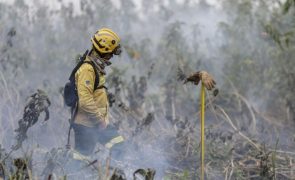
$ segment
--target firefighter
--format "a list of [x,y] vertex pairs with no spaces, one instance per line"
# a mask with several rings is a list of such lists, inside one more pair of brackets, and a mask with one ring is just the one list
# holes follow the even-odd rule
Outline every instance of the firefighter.
[[87,156],[92,154],[97,143],[98,142],[111,150],[112,154],[116,154],[121,152],[120,145],[123,143],[124,139],[118,132],[116,128],[109,124],[109,120],[108,116],[109,110],[109,104],[107,94],[107,88],[105,87],[106,75],[105,67],[111,65],[110,61],[113,56],[121,54],[120,39],[118,35],[110,29],[106,28],[102,28],[97,31],[91,39],[92,44],[92,48],[86,56],[84,62],[92,62],[90,63],[83,63],[75,73],[75,81],[78,97],[77,107],[74,118],[73,126],[75,141],[75,150]]

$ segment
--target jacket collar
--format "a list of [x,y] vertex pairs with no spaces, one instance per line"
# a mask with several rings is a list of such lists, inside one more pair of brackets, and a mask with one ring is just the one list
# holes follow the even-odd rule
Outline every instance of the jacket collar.
[[92,61],[95,66],[98,71],[99,69],[99,72],[105,75],[106,74],[105,67],[105,66],[101,59],[97,58],[95,58],[92,56],[88,56],[89,60]]

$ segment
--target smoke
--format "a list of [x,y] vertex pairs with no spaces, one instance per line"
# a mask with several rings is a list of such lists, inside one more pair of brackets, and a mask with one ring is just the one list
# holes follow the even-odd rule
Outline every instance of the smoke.
[[[171,1],[170,3],[151,2],[145,5],[153,7],[150,11],[143,7],[142,10],[148,13],[139,12],[141,18],[134,17],[137,12],[134,8],[133,2],[121,3],[119,7],[123,8],[120,12],[115,9],[115,14],[107,14],[101,17],[97,14],[90,14],[86,11],[79,12],[67,3],[59,2],[52,4],[48,4],[36,1],[34,4],[19,0],[10,5],[1,2],[2,13],[1,20],[2,27],[1,32],[2,39],[6,39],[5,35],[10,28],[15,28],[17,33],[16,37],[12,40],[13,44],[13,48],[9,49],[9,54],[16,62],[17,68],[23,75],[18,75],[14,78],[8,75],[9,70],[5,76],[8,77],[8,89],[15,87],[22,97],[31,93],[38,88],[44,89],[48,92],[52,102],[51,116],[50,121],[32,129],[28,135],[31,137],[36,137],[35,141],[42,147],[47,148],[54,146],[61,146],[65,143],[67,126],[67,121],[69,114],[62,104],[62,98],[58,91],[65,83],[74,64],[74,58],[77,53],[83,53],[84,49],[90,47],[90,37],[97,28],[105,26],[113,28],[122,38],[123,42],[138,43],[148,39],[151,43],[147,45],[147,60],[137,60],[132,59],[125,53],[119,58],[114,58],[114,67],[128,67],[126,76],[122,79],[130,79],[132,75],[143,75],[148,74],[146,65],[151,66],[153,62],[158,70],[163,67],[158,62],[166,52],[159,52],[157,44],[161,43],[161,39],[165,34],[168,27],[175,22],[179,22],[181,26],[179,32],[185,42],[188,42],[188,51],[193,51],[203,52],[204,59],[209,59],[206,63],[213,64],[207,55],[216,56],[214,53],[209,53],[206,42],[212,40],[217,28],[218,22],[224,19],[222,13],[217,10],[212,9],[204,10],[196,4],[189,6],[185,6],[185,4]],[[163,84],[169,77],[158,78],[156,72],[149,83],[149,88],[146,95],[151,96],[160,91]],[[13,125],[9,128],[10,132],[5,134],[11,139],[16,120],[21,116],[21,111],[24,98],[20,98],[17,107],[13,107],[13,112],[19,112],[9,117],[3,117],[2,122],[4,125],[6,121],[14,121]],[[94,3],[104,11],[108,11],[104,7],[110,4]],[[192,48],[193,43],[200,44],[198,50]],[[23,60],[28,62],[27,68],[21,64]],[[1,142],[6,147],[10,147],[11,143]],[[177,62],[173,59],[166,59],[172,64]],[[193,57],[190,61],[196,62],[198,60]],[[169,69],[171,65],[163,69],[164,72]],[[174,72],[166,71],[167,76]],[[141,51],[141,47],[137,47],[136,51]],[[87,5],[90,1],[83,1]],[[77,3],[74,3],[74,7],[77,8]],[[57,127],[56,129],[56,124],[62,124]],[[87,20],[89,17],[94,19]],[[198,42],[192,42],[193,39]],[[174,55],[169,58],[175,58]],[[13,6],[17,8],[9,8]]]
[[[14,131],[23,109],[26,97],[41,88],[47,92],[52,103],[50,110],[50,120],[45,123],[40,123],[30,129],[28,133],[29,138],[24,149],[29,149],[36,146],[43,150],[49,150],[54,147],[65,147],[68,128],[69,110],[64,106],[61,89],[66,82],[75,63],[75,57],[91,47],[90,38],[97,29],[103,27],[110,27],[121,36],[124,51],[121,56],[112,58],[113,65],[106,70],[109,76],[110,91],[115,91],[110,78],[117,75],[122,81],[120,98],[127,106],[131,104],[129,89],[132,85],[132,77],[135,76],[137,83],[141,77],[146,78],[147,88],[143,94],[144,98],[139,100],[138,117],[131,119],[129,115],[121,119],[116,119],[119,107],[114,107],[111,111],[114,122],[121,122],[120,131],[130,137],[132,133],[136,128],[137,120],[142,119],[149,113],[154,113],[155,120],[134,139],[125,155],[125,159],[136,168],[154,168],[157,172],[157,178],[164,176],[168,169],[196,167],[193,161],[178,165],[179,156],[172,154],[174,147],[183,147],[180,152],[184,149],[189,151],[197,146],[197,138],[190,135],[198,133],[196,120],[198,103],[195,87],[189,85],[183,86],[181,82],[177,82],[176,74],[178,66],[182,66],[187,74],[200,70],[205,70],[213,74],[222,93],[230,90],[227,79],[234,80],[238,88],[242,93],[251,97],[250,101],[262,106],[263,102],[259,102],[253,95],[257,89],[251,88],[256,83],[248,72],[256,68],[251,66],[261,56],[267,54],[267,43],[259,36],[262,29],[258,20],[251,20],[251,13],[240,7],[238,3],[231,5],[225,2],[211,5],[204,1],[155,1],[155,0],[136,2],[129,0],[115,1],[96,1],[92,0],[70,1],[58,1],[47,4],[42,1],[27,1],[17,0],[11,4],[0,2],[0,57],[1,65],[0,88],[1,108],[0,144],[9,149],[13,143]],[[185,151],[186,160],[197,155],[194,150],[191,154]],[[233,15],[236,10],[243,13],[240,18]],[[12,37],[8,35],[11,29],[15,29],[16,35]],[[189,137],[176,143],[179,137]],[[263,59],[262,63],[267,62],[267,55]],[[240,72],[234,72],[238,65]],[[224,6],[226,10],[222,10],[219,6]],[[208,123],[214,122],[211,117]],[[192,147],[187,144],[192,142]],[[245,83],[245,78],[249,84]]]

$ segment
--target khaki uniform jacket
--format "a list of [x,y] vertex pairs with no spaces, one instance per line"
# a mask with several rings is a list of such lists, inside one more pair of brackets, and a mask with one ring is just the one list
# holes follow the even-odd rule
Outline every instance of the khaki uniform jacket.
[[[78,96],[79,100],[78,101],[78,108],[77,113],[75,117],[74,123],[83,125],[89,127],[94,127],[98,125],[101,121],[105,121],[106,124],[109,124],[108,115],[109,106],[108,101],[107,92],[105,88],[103,88],[105,84],[105,74],[101,73],[98,67],[97,71],[99,74],[99,82],[98,87],[94,92],[95,76],[95,72],[92,66],[88,63],[84,63],[78,70],[75,75],[75,80],[77,88]],[[92,61],[88,55],[84,61]]]

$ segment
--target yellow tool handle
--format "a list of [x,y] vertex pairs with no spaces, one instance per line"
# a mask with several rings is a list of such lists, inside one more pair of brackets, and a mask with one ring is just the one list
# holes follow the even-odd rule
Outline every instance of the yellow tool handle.
[[202,82],[201,89],[201,114],[200,112],[201,119],[200,117],[201,123],[201,150],[200,154],[201,164],[201,175],[200,179],[203,180],[204,180],[205,168],[205,136],[205,87],[203,83]]

